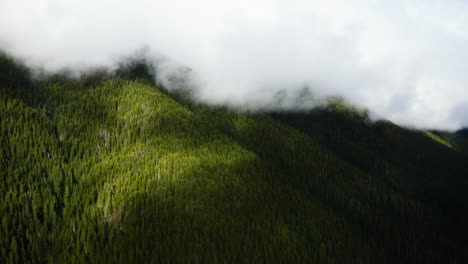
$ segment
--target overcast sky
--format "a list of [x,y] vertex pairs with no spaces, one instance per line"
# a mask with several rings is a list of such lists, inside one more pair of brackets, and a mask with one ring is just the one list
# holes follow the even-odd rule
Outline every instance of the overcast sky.
[[238,0],[234,1],[210,0],[187,1],[177,0],[126,1],[122,0],[0,0],[0,48],[33,63],[45,65],[52,69],[65,66],[110,64],[119,56],[129,54],[145,45],[154,53],[165,56],[174,63],[190,67],[197,78],[203,99],[215,102],[229,101],[244,104],[264,103],[275,96],[277,90],[284,89],[290,94],[308,83],[316,96],[342,95],[352,102],[367,107],[376,114],[400,124],[420,127],[454,129],[468,124],[468,1],[464,0],[380,0],[326,0],[321,1],[271,0]]

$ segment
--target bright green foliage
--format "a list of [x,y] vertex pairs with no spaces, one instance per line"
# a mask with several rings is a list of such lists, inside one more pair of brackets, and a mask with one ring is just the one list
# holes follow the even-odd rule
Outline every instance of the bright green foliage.
[[441,144],[446,146],[450,148],[452,148],[451,144],[437,135],[431,132],[426,130],[427,131],[423,131],[424,134],[430,138]]
[[468,129],[464,128],[454,133],[452,133],[444,131],[431,131],[431,134],[432,133],[440,138],[451,146],[458,151],[463,153],[468,154]]
[[116,76],[106,72],[85,78],[51,77],[36,81],[30,80],[28,70],[5,56],[0,56],[0,70],[9,69],[0,75],[0,218],[0,259],[8,263],[245,263],[434,263],[463,261],[467,252],[466,206],[463,202],[463,191],[467,188],[465,156],[428,138],[421,133],[410,131],[385,123],[369,124],[366,113],[348,114],[355,108],[332,107],[299,114],[248,114],[193,104],[175,99],[148,79],[147,69],[138,63],[136,70],[121,69]]

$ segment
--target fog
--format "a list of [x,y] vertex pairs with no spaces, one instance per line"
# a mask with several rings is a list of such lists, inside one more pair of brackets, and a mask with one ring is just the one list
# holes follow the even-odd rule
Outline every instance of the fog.
[[[178,0],[143,1],[105,0],[52,0],[48,1],[2,0],[0,4],[0,48],[25,60],[28,64],[45,67],[51,71],[70,66],[75,69],[114,64],[123,56],[147,46],[150,56],[163,62],[159,68],[163,79],[185,66],[190,68],[190,83],[199,90],[197,94],[201,100],[213,103],[223,103],[261,108],[265,107],[290,108],[311,106],[328,95],[341,95],[352,103],[369,108],[375,115],[403,125],[425,128],[455,129],[468,125],[468,93],[466,87],[468,80],[468,1],[450,0],[381,1],[377,0],[280,1],[246,0],[231,1],[211,0],[186,1]],[[316,100],[300,100],[304,87],[308,87]]]

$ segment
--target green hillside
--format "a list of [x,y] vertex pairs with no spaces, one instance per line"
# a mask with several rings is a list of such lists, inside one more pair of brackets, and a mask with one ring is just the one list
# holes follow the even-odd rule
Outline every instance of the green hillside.
[[463,263],[468,260],[468,206],[466,202],[468,166],[466,153],[448,138],[452,133],[441,134],[408,130],[385,121],[371,122],[364,111],[348,106],[339,100],[332,100],[328,106],[305,112],[253,113],[197,104],[180,95],[172,95],[154,81],[151,65],[134,61],[122,64],[116,71],[102,70],[72,78],[66,74],[33,74],[29,69],[3,53],[0,57],[0,263]]

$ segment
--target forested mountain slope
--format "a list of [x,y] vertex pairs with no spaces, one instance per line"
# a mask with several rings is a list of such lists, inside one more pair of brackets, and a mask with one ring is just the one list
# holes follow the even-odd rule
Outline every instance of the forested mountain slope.
[[468,168],[466,155],[456,148],[447,146],[442,136],[404,129],[388,122],[371,123],[363,112],[338,102],[304,113],[250,113],[197,104],[169,93],[155,82],[148,65],[136,62],[123,64],[114,72],[101,71],[75,78],[64,75],[46,75],[33,78],[29,69],[5,55],[0,55],[0,261],[7,263],[255,263],[462,263],[467,260],[468,244],[466,197]]

